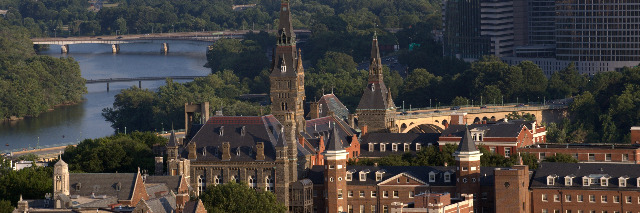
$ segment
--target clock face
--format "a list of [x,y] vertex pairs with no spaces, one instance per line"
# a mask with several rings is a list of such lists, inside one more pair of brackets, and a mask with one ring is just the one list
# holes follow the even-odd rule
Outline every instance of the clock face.
[[283,11],[287,11],[287,7],[283,7]]

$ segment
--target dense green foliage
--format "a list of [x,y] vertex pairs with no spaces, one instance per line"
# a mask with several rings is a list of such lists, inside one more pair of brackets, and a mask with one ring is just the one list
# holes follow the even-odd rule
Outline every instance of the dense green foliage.
[[[88,2],[80,0],[61,1],[49,0],[0,0],[0,9],[8,9],[7,18],[12,24],[26,26],[33,36],[49,35],[66,36],[112,34],[118,30],[120,34],[133,33],[154,33],[180,31],[191,31],[237,29],[255,29],[259,30],[276,28],[280,0],[245,0],[181,1],[121,0],[104,1],[104,7],[96,13]],[[413,25],[423,20],[435,22],[434,26],[439,26],[440,1],[431,0],[396,0],[390,1],[382,0],[330,1],[310,0],[300,1],[294,0],[292,5],[294,27],[321,30],[334,28],[338,26],[347,29],[371,28],[377,26],[388,28],[399,28]],[[233,11],[231,6],[256,3],[256,7]]]
[[184,129],[184,105],[189,102],[195,103],[210,102],[211,115],[218,110],[222,110],[225,115],[233,116],[248,115],[264,115],[269,113],[269,107],[263,107],[258,104],[237,100],[238,96],[249,91],[247,84],[240,82],[239,78],[231,72],[227,70],[206,77],[198,78],[191,82],[185,83],[176,83],[167,78],[166,85],[160,87],[154,92],[147,89],[140,89],[136,87],[125,89],[115,96],[113,108],[104,108],[102,114],[116,131],[123,132],[126,126],[128,131],[152,131],[164,129],[168,131],[172,124],[175,129]]
[[0,213],[12,213],[14,209],[14,208],[11,204],[11,202],[7,200],[0,200]]
[[27,31],[23,28],[9,25],[4,19],[0,19],[0,46],[3,50],[0,54],[0,92],[0,120],[12,116],[20,117],[29,116],[37,116],[41,113],[58,105],[76,103],[82,101],[82,95],[86,93],[85,80],[81,77],[78,63],[72,58],[55,58],[48,56],[36,56],[32,44],[29,39]]
[[286,207],[278,202],[275,195],[273,193],[265,191],[252,189],[246,183],[229,183],[221,184],[207,188],[205,192],[200,197],[208,212],[216,213],[247,212],[247,213],[262,212],[274,213],[281,212],[286,212]]
[[[53,188],[52,183],[53,171],[53,167],[29,167],[16,171],[11,168],[10,161],[1,156],[0,157],[0,212],[4,212],[8,210],[12,204],[14,207],[22,194],[23,199],[44,199],[45,194],[52,192]],[[11,201],[8,203],[2,200]]]
[[136,172],[138,168],[153,174],[155,167],[154,156],[152,149],[152,145],[162,145],[166,144],[167,139],[150,132],[134,132],[126,134],[119,134],[103,138],[93,139],[85,139],[76,146],[68,146],[65,150],[62,159],[69,164],[69,170],[75,172],[100,173],[127,172],[131,173]]
[[573,163],[578,163],[578,160],[572,156],[568,154],[559,153],[555,153],[555,155],[553,156],[547,157],[542,161],[549,162],[556,162]]

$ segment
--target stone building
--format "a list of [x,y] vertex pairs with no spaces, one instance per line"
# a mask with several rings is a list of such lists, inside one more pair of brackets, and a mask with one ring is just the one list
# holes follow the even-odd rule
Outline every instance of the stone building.
[[[351,119],[348,108],[332,93],[330,94],[325,94],[316,102],[311,102],[309,108],[309,112],[307,115],[308,119],[315,119],[329,116],[333,115],[338,118],[346,122],[350,122]],[[350,123],[349,125],[353,127]]]
[[363,94],[356,111],[358,119],[358,126],[362,131],[371,132],[397,132],[397,128],[394,124],[396,115],[396,109],[390,90],[386,88],[383,79],[383,69],[378,46],[377,36],[374,35],[372,43],[371,55],[369,68],[368,83],[363,92]]

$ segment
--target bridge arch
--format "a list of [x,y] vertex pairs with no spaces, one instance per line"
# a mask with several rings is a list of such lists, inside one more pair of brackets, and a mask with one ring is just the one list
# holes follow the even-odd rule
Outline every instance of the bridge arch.
[[481,122],[479,121],[481,121],[479,117],[475,117],[475,119],[473,121],[474,124],[479,123]]

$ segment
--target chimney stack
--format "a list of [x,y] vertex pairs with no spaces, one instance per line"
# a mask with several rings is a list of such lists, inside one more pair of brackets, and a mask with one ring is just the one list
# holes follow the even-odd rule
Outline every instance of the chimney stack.
[[163,175],[164,171],[163,170],[163,157],[155,157],[155,175]]
[[190,160],[194,160],[197,159],[196,146],[196,145],[195,141],[193,141],[188,144],[188,157]]
[[368,130],[368,125],[364,125],[361,132],[361,136],[365,136],[367,134]]
[[262,161],[265,160],[264,149],[264,143],[262,142],[258,142],[256,146],[257,150],[256,151],[256,160]]
[[309,118],[312,119],[316,119],[320,117],[320,104],[317,102],[314,102],[310,103],[310,111],[308,115]]
[[229,161],[231,156],[230,153],[230,143],[228,142],[223,142],[222,145],[222,160],[225,161]]

